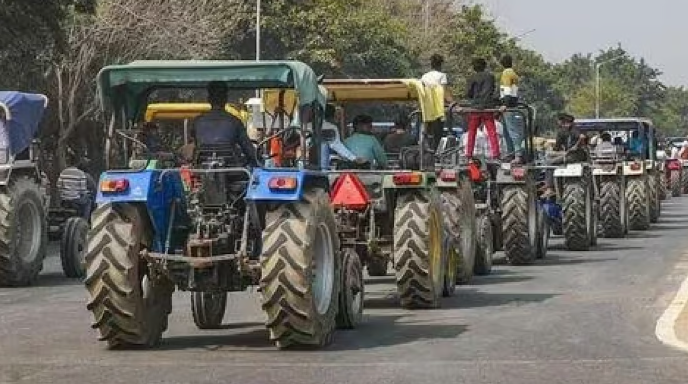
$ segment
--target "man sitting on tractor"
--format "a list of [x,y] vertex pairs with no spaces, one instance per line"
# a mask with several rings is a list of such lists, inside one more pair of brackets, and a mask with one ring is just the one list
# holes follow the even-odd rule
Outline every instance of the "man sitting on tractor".
[[407,132],[407,122],[403,118],[398,118],[394,124],[393,131],[385,137],[383,146],[387,153],[400,153],[402,149],[408,147],[416,145],[416,141],[415,137]]
[[365,115],[360,115],[355,117],[352,123],[355,131],[353,135],[346,139],[344,144],[358,157],[364,159],[371,164],[372,167],[379,168],[383,168],[387,167],[387,157],[383,148],[376,136],[372,133],[373,127],[373,121],[372,117]]
[[246,158],[249,165],[254,167],[258,165],[255,148],[248,137],[246,128],[240,119],[226,112],[225,107],[228,100],[228,89],[225,83],[221,82],[210,82],[207,87],[208,97],[208,101],[211,106],[211,110],[197,117],[194,122],[195,136],[197,149],[209,145],[221,145],[234,146],[238,145]]
[[[555,151],[561,152],[550,156],[546,163],[549,165],[560,165],[569,162],[577,162],[586,160],[588,155],[583,145],[587,137],[574,127],[575,117],[569,114],[561,113],[558,117],[560,128],[556,138]],[[554,186],[554,174],[553,170],[547,170],[546,175],[546,190],[543,196],[550,197],[555,195]]]

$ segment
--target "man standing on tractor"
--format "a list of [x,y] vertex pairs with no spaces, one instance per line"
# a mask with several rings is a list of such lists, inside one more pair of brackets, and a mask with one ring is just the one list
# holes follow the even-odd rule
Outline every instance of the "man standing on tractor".
[[[466,97],[471,104],[471,108],[479,110],[496,108],[498,104],[496,101],[496,83],[494,75],[487,70],[487,63],[483,58],[478,58],[473,61],[473,67],[475,74],[469,79],[466,93]],[[500,153],[499,140],[497,136],[494,111],[486,111],[482,112],[472,112],[468,113],[468,131],[467,146],[465,150],[466,155],[469,159],[473,157],[476,133],[481,124],[485,125],[490,146],[490,150],[492,159],[499,159]],[[499,109],[504,110],[505,106]]]
[[[440,54],[433,54],[430,59],[431,71],[427,72],[421,77],[421,81],[428,87],[435,86],[440,86],[444,89],[443,94],[445,104],[451,104],[453,101],[451,90],[446,73],[441,71],[444,59]],[[432,148],[436,149],[444,132],[444,123],[442,119],[440,119],[428,123],[428,134],[432,136]]]
[[208,97],[208,101],[211,106],[211,110],[197,117],[194,122],[194,126],[197,148],[201,148],[206,145],[238,145],[248,161],[248,165],[255,167],[258,166],[255,148],[248,137],[246,128],[240,119],[225,111],[225,109],[228,99],[228,86],[223,82],[210,82],[207,87]]
[[[551,155],[547,160],[547,165],[560,165],[569,162],[576,162],[586,160],[588,156],[584,144],[587,137],[574,126],[575,117],[566,113],[560,113],[558,119],[560,129],[557,135],[554,150],[561,153]],[[553,170],[546,170],[546,190],[543,197],[550,197],[555,195],[554,186],[554,174]]]
[[358,157],[364,159],[375,168],[387,168],[387,157],[383,148],[376,136],[372,133],[373,125],[373,121],[372,117],[365,115],[357,115],[352,122],[354,129],[354,134],[345,140],[345,145]]
[[[503,114],[506,131],[505,135],[508,151],[514,155],[514,164],[522,164],[523,154],[522,144],[523,140],[523,130],[524,123],[523,118],[519,113],[505,111]],[[518,87],[519,77],[513,69],[513,58],[509,55],[504,55],[500,62],[504,69],[501,75],[500,88],[500,98],[505,106],[512,108],[518,107]]]

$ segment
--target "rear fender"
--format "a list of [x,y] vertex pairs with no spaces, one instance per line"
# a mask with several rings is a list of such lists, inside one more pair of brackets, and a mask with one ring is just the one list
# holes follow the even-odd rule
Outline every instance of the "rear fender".
[[[317,187],[322,188],[329,193],[330,187],[330,181],[327,174],[323,172],[314,171],[299,169],[287,169],[273,168],[271,169],[255,169],[252,175],[250,185],[246,197],[246,201],[259,202],[291,202],[302,201],[304,192],[311,187]],[[270,188],[270,181],[278,179],[294,179],[296,183],[295,187],[290,189]]]
[[[157,252],[164,252],[171,220],[174,215],[173,229],[190,225],[186,203],[186,198],[181,177],[178,172],[165,172],[163,175],[161,170],[144,170],[142,171],[106,171],[101,175],[96,199],[98,205],[110,203],[117,204],[136,204],[146,211],[151,223],[153,232],[152,251]],[[128,188],[120,192],[103,192],[101,186],[105,180],[128,180]],[[170,243],[171,248],[176,245]]]

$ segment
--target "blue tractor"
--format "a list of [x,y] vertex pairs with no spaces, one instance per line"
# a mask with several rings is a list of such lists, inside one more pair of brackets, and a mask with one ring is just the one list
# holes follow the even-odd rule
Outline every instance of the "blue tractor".
[[[111,114],[106,152],[111,169],[101,175],[87,248],[85,284],[90,296],[87,308],[94,314],[94,326],[110,346],[157,345],[166,329],[174,290],[190,291],[195,324],[202,329],[219,328],[225,311],[227,292],[246,290],[249,286],[258,285],[271,339],[281,348],[296,345],[326,345],[343,316],[348,315],[345,297],[348,270],[340,256],[338,235],[328,196],[328,178],[319,169],[320,130],[325,102],[312,69],[302,63],[293,61],[257,62],[225,61],[141,61],[103,68],[98,77],[100,97]],[[156,90],[205,88],[210,82],[223,82],[230,90],[249,91],[272,89],[294,90],[298,97],[288,124],[257,145],[264,157],[281,168],[252,169],[237,159],[238,148],[231,148],[220,143],[209,145],[196,141],[193,159],[180,159],[171,151],[154,151],[136,136],[147,104]],[[289,160],[283,151],[272,152],[295,141],[306,148],[298,158]]]
[[0,286],[23,286],[32,284],[37,278],[43,266],[48,240],[47,209],[49,202],[47,191],[47,179],[40,170],[37,159],[37,143],[34,139],[37,135],[40,123],[48,102],[47,96],[10,91],[0,91]]

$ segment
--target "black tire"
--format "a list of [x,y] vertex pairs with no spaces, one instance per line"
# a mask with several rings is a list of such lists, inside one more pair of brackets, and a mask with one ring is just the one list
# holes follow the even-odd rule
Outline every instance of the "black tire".
[[544,259],[547,255],[549,243],[551,229],[550,228],[550,220],[546,213],[542,207],[538,207],[539,216],[538,223],[537,249],[536,258],[539,259]]
[[212,292],[191,292],[191,309],[194,322],[198,329],[206,330],[215,329],[220,329],[222,325],[222,321],[226,310],[227,298],[228,296],[226,292],[210,293]]
[[371,253],[366,263],[366,267],[369,276],[374,277],[378,277],[387,276],[388,270],[389,260],[387,256],[381,254]]
[[92,227],[88,235],[87,243],[85,284],[90,298],[86,308],[93,313],[95,321],[91,327],[99,330],[102,340],[106,340],[110,347],[153,346],[158,344],[168,324],[168,316],[172,308],[172,294],[175,287],[165,279],[152,279],[146,263],[140,256],[140,250],[150,242],[150,230],[148,220],[135,206],[128,204],[104,204],[94,211],[92,217]]
[[[43,267],[48,239],[48,227],[44,204],[44,198],[38,183],[27,177],[21,176],[12,181],[8,187],[0,192],[0,286],[26,286],[34,283]],[[22,233],[24,230],[31,233]]]
[[655,174],[648,174],[648,183],[650,199],[650,223],[657,223],[660,215],[661,215],[661,200],[659,199],[658,186],[658,176],[655,172]]
[[599,236],[603,238],[623,238],[625,234],[622,212],[621,201],[621,186],[617,180],[603,180],[600,185],[600,215]]
[[[340,271],[339,242],[334,215],[330,207],[328,195],[322,189],[315,189],[304,193],[304,201],[281,205],[267,214],[266,227],[263,233],[263,243],[261,259],[262,273],[260,283],[262,299],[262,307],[267,316],[266,326],[270,334],[270,338],[280,349],[298,345],[325,346],[331,342],[335,329],[340,287]],[[316,288],[323,282],[324,292],[318,292]],[[315,263],[318,257],[324,257],[323,262]],[[323,270],[314,270],[313,265]]]
[[647,230],[650,225],[650,215],[647,185],[643,177],[634,177],[628,179],[626,194],[628,212],[629,228],[632,230]]
[[477,220],[477,228],[478,232],[476,240],[477,248],[476,261],[474,267],[474,273],[480,276],[489,275],[491,272],[493,263],[494,247],[493,230],[491,221],[489,215],[485,214],[479,216]]
[[436,193],[429,191],[405,193],[398,197],[394,218],[394,254],[397,290],[400,298],[401,306],[405,308],[439,308],[444,284],[444,272],[446,255],[443,248],[444,234],[440,201]]
[[465,182],[460,182],[458,192],[444,192],[440,195],[444,225],[453,241],[448,243],[456,247],[457,264],[456,281],[459,284],[468,284],[472,278],[476,255],[476,247],[475,240],[476,236],[475,205],[473,193],[470,186]]
[[525,185],[509,185],[504,188],[502,196],[502,222],[503,246],[506,258],[509,263],[513,265],[523,265],[532,263],[536,256],[536,207],[534,192],[529,196],[528,189]]
[[682,187],[681,182],[681,172],[678,170],[671,170],[669,178],[670,178],[669,182],[671,191],[671,196],[676,197],[682,196],[681,195],[681,191]]
[[682,170],[681,175],[681,193],[684,194],[688,194],[688,167],[684,167]]
[[590,248],[591,242],[591,226],[589,220],[592,220],[592,202],[589,190],[582,180],[568,180],[565,182],[562,200],[563,219],[562,217],[564,238],[567,249],[574,251],[586,251]]
[[359,257],[353,249],[346,249],[343,251],[341,281],[340,283],[339,310],[336,319],[337,327],[341,329],[353,329],[361,322],[363,310],[365,294],[363,271],[363,267]]
[[[458,278],[458,274],[460,267],[460,257],[458,253],[460,246],[456,244],[456,240],[452,236],[447,233],[444,240],[444,248],[446,253],[444,269],[444,279],[442,293],[443,297],[449,297],[455,294]],[[473,275],[473,271],[471,271],[471,276]]]
[[664,171],[662,171],[662,172],[659,179],[660,182],[659,187],[659,196],[660,200],[665,200],[669,198],[669,193],[668,195],[669,188],[669,184],[666,175]]
[[85,275],[85,264],[84,257],[86,252],[87,238],[89,228],[89,224],[87,220],[80,217],[71,217],[65,223],[60,245],[60,257],[63,270],[65,274],[68,278],[83,278]]

